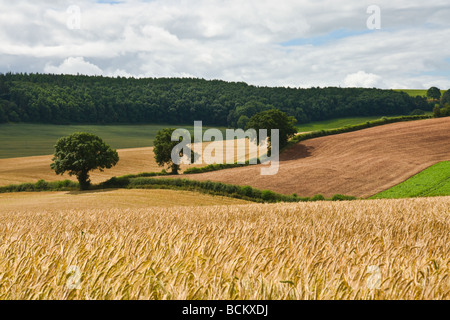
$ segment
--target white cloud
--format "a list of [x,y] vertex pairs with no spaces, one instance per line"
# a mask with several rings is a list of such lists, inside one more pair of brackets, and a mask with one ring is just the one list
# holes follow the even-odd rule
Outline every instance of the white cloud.
[[[450,38],[450,8],[447,0],[432,0],[425,2],[417,0],[377,1],[381,8],[382,30],[366,33],[367,8],[372,1],[258,0],[158,0],[148,1],[132,0],[113,5],[97,3],[93,0],[76,0],[81,10],[81,30],[70,30],[67,26],[69,4],[65,1],[24,1],[0,1],[0,72],[54,72],[136,76],[169,77],[184,76],[246,82],[257,85],[306,87],[317,86],[362,85],[366,86],[427,88],[430,84],[446,88],[450,87],[450,56],[445,40]],[[280,44],[294,39],[309,38],[313,44],[315,37],[327,35],[337,30],[353,31],[346,37],[332,38],[320,45],[308,44],[288,47]]]
[[370,88],[380,86],[381,78],[381,77],[375,74],[369,73],[367,73],[363,71],[359,71],[356,73],[350,74],[345,78],[344,83],[346,87],[357,87]]
[[46,65],[44,69],[44,73],[61,74],[70,74],[74,75],[78,74],[83,75],[102,75],[103,71],[97,66],[84,60],[84,57],[71,57],[67,59],[59,66],[54,66],[50,64]]

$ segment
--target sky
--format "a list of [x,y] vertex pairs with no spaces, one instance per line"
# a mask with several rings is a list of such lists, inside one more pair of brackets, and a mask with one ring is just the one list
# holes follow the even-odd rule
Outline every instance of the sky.
[[328,86],[427,89],[433,85],[445,90],[450,87],[450,2],[446,0],[347,1],[315,0],[155,0],[106,1],[0,0],[0,73],[14,72],[97,75],[131,77],[185,77],[244,82],[257,86],[324,87]]

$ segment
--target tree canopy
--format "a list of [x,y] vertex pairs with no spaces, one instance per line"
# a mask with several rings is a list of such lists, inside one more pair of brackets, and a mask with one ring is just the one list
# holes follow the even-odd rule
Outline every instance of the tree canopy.
[[234,127],[244,124],[246,119],[264,110],[277,109],[297,119],[299,123],[304,123],[342,117],[370,116],[405,115],[416,109],[431,111],[434,105],[429,105],[424,97],[410,97],[407,93],[390,90],[355,88],[312,88],[308,89],[277,87],[273,88],[248,85],[242,82],[209,81],[201,79],[179,78],[113,78],[98,76],[86,76],[35,74],[0,74],[0,122],[22,122],[60,124],[136,124],[141,123],[164,124],[190,124],[197,120],[202,120],[205,125]]
[[[154,145],[154,149],[155,159],[158,165],[161,166],[168,165],[171,170],[171,174],[178,174],[180,169],[180,165],[174,162],[172,158],[172,152],[177,145],[182,141],[183,141],[181,136],[178,141],[172,141],[172,135],[176,129],[170,128],[165,128],[158,132],[155,138]],[[194,163],[196,154],[192,150],[188,148],[191,154],[191,162]],[[184,156],[183,151],[181,149],[178,155],[182,158]]]
[[446,105],[450,106],[450,89],[446,91],[445,91],[441,98],[441,106],[448,106]]
[[441,92],[439,88],[435,87],[432,87],[428,89],[427,93],[427,97],[431,99],[438,100],[439,100],[441,96]]
[[88,189],[90,185],[89,172],[97,169],[101,171],[105,169],[110,169],[118,163],[119,159],[118,153],[105,143],[102,139],[95,135],[87,133],[75,133],[69,136],[65,137],[58,140],[55,146],[55,152],[51,167],[58,175],[62,175],[67,172],[71,176],[76,176],[80,184],[80,188],[84,190]]
[[268,129],[269,151],[272,145],[271,129],[279,129],[279,143],[280,149],[287,145],[288,140],[294,136],[297,132],[297,129],[295,125],[297,121],[294,117],[288,116],[283,112],[279,110],[273,109],[271,110],[263,111],[255,115],[248,121],[246,129],[255,129],[258,136],[258,140],[260,139],[259,132],[260,129]]

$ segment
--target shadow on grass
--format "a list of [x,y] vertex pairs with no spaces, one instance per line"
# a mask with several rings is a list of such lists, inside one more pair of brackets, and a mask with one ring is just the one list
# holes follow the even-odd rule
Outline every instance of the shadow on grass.
[[106,189],[94,189],[82,191],[78,190],[70,191],[67,192],[68,195],[78,196],[79,195],[92,194],[96,194],[105,193],[113,191],[120,190],[120,188],[108,188]]

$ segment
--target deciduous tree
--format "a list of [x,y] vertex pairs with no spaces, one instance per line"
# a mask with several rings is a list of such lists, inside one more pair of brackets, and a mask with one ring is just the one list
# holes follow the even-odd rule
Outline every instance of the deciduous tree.
[[119,159],[118,153],[109,146],[99,137],[95,135],[87,133],[75,133],[69,136],[64,137],[58,140],[55,146],[56,149],[51,167],[58,175],[62,175],[67,172],[71,176],[76,176],[79,182],[81,190],[87,190],[90,185],[89,172],[97,169],[101,171],[105,169],[110,169],[118,163]]

